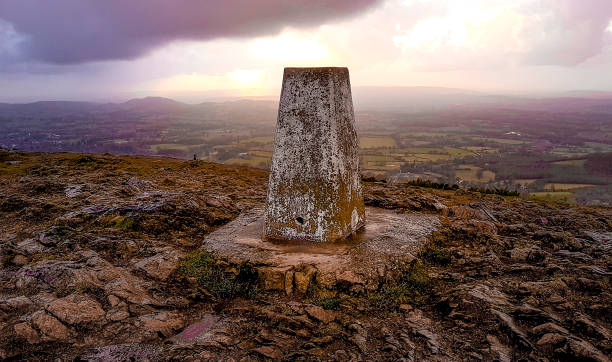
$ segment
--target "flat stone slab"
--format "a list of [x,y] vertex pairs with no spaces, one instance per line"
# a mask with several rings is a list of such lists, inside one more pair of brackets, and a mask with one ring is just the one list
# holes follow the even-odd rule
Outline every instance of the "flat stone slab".
[[400,214],[387,210],[375,208],[366,208],[366,225],[348,238],[339,242],[319,243],[299,241],[271,241],[263,239],[264,217],[264,208],[255,208],[241,215],[235,220],[213,232],[204,239],[202,248],[224,259],[236,264],[251,263],[262,273],[278,274],[271,277],[274,281],[269,289],[291,289],[295,281],[292,273],[305,273],[314,277],[321,283],[329,286],[339,279],[354,279],[355,284],[366,284],[368,280],[377,280],[391,259],[412,259],[419,251],[426,237],[438,228],[439,220],[435,215],[416,213]]

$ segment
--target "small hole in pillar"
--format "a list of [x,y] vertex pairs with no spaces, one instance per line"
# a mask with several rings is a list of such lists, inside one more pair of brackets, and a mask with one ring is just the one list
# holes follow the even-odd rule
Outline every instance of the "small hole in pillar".
[[297,217],[296,220],[299,224],[303,224],[304,223],[304,219],[301,217]]

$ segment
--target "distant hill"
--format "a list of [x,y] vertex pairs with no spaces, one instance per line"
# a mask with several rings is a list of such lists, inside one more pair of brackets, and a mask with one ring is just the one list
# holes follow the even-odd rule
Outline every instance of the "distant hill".
[[480,109],[485,108],[497,108],[530,111],[589,113],[599,113],[612,114],[612,92],[571,92],[545,97],[528,97],[497,95],[456,88],[428,87],[353,87],[353,97],[356,109],[361,111],[370,110],[408,112],[419,112],[438,111],[446,109],[459,107]]
[[117,108],[125,111],[129,111],[141,113],[172,113],[188,111],[192,106],[172,99],[161,97],[146,97],[144,98],[132,99],[126,102],[117,105]]
[[223,120],[233,119],[238,120],[255,116],[276,118],[276,102],[261,100],[237,100],[222,102],[206,102],[198,104],[189,104],[162,97],[146,97],[144,98],[132,99],[122,103],[101,103],[66,101],[44,101],[20,104],[0,103],[0,117],[8,118],[31,117],[50,118],[72,116],[101,116],[105,115],[117,117],[126,116],[145,116],[149,115],[162,116],[179,116],[183,115],[200,119]]
[[[480,109],[485,108],[541,111],[550,112],[597,113],[612,114],[612,92],[586,92],[582,91],[568,92],[551,97],[525,97],[496,95],[456,88],[428,87],[373,87],[354,87],[352,91],[355,110],[360,111],[425,112],[457,108]],[[123,115],[142,116],[150,115],[165,116],[174,116],[187,115],[207,119],[221,120],[249,118],[254,115],[259,118],[264,117],[276,118],[277,100],[239,99],[220,102],[205,102],[197,104],[190,104],[163,97],[146,97],[131,100],[121,103],[104,103],[61,101],[44,101],[21,104],[0,103],[0,117],[53,117],[94,114],[98,115],[119,113]]]
[[50,117],[82,113],[96,112],[105,107],[105,105],[103,104],[88,102],[64,101],[40,101],[38,102],[20,104],[0,103],[0,116],[11,116]]

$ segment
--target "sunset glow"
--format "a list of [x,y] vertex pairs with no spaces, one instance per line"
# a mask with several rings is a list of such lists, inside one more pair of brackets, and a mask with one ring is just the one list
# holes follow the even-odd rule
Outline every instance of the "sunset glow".
[[[342,1],[331,7],[322,2],[302,7],[274,1],[267,5],[251,5],[243,12],[237,12],[228,4],[190,3],[170,11],[164,3],[148,18],[132,18],[139,12],[138,1],[118,5],[109,1],[104,17],[84,3],[81,10],[72,7],[67,0],[58,0],[47,12],[61,17],[70,14],[77,32],[55,26],[54,22],[26,16],[33,13],[27,3],[4,8],[0,2],[0,95],[9,100],[48,98],[53,96],[91,98],[138,90],[142,95],[165,91],[259,88],[264,96],[278,93],[283,68],[289,66],[345,66],[350,68],[353,85],[454,87],[493,92],[536,93],[583,89],[612,91],[612,2],[608,0],[461,0],[380,0]],[[226,16],[223,22],[216,22],[217,14]],[[92,12],[89,17],[77,12]]]
[[218,89],[240,89],[246,87],[250,88],[261,86],[258,82],[262,74],[261,70],[249,70],[240,69],[221,75],[209,75],[196,73],[179,75],[155,81],[150,84],[150,82],[140,85],[141,90],[151,87],[160,92],[166,93],[190,91],[206,91]]
[[253,41],[249,49],[250,54],[258,58],[272,60],[282,62],[291,62],[306,63],[316,61],[322,61],[328,57],[328,50],[326,46],[321,44],[316,36],[312,38],[299,37],[294,33],[288,32],[275,37],[261,38]]
[[261,74],[261,70],[249,70],[239,69],[234,71],[229,74],[231,79],[235,82],[239,84],[252,84],[256,82],[260,78]]

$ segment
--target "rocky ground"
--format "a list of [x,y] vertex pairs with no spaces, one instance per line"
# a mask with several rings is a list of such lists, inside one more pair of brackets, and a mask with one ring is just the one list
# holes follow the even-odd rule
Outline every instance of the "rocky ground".
[[359,275],[337,279],[331,289],[319,287],[319,280],[305,264],[292,281],[295,292],[267,290],[268,282],[255,265],[234,265],[198,248],[206,234],[236,218],[241,212],[263,205],[268,174],[259,170],[192,161],[104,155],[0,153],[0,359],[15,360],[261,360],[470,360],[609,361],[611,353],[612,299],[610,285],[612,261],[612,210],[607,208],[573,207],[463,191],[448,191],[366,182],[366,205],[409,213],[425,213],[439,216],[440,224],[416,259],[399,258],[387,267],[394,271],[392,278],[381,279],[375,287],[362,288]]

